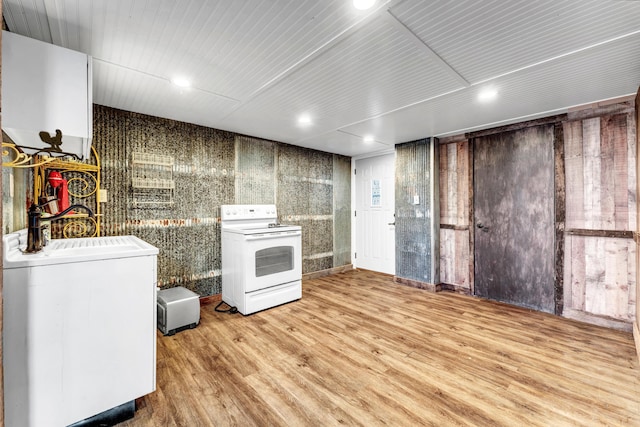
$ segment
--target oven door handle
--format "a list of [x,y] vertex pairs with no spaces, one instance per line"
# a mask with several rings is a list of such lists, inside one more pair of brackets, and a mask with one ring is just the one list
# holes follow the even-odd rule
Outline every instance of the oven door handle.
[[300,236],[302,232],[298,231],[290,231],[288,232],[280,232],[263,234],[249,235],[245,237],[245,240],[248,241],[262,240],[280,238],[285,237]]

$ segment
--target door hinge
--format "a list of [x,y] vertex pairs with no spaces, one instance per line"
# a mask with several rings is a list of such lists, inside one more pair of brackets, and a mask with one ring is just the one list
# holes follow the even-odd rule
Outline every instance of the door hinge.
[[354,252],[354,259],[357,259],[357,252]]
[[354,175],[357,175],[357,172],[356,171],[358,170],[354,169]]
[[354,210],[354,217],[358,216],[357,215],[357,211]]

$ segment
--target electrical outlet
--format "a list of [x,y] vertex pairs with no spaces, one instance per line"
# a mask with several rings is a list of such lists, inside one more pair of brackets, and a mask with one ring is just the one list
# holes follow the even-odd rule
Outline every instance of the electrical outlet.
[[108,193],[106,189],[101,189],[99,190],[99,194],[100,202],[102,203],[106,203],[108,200]]
[[419,195],[414,195],[414,199],[413,204],[415,205],[419,205],[420,201],[419,203]]

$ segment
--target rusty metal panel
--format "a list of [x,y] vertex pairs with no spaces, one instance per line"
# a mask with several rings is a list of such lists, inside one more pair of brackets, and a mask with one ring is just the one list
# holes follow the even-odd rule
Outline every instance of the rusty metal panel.
[[303,274],[333,268],[334,227],[333,202],[334,195],[333,184],[333,155],[304,148],[279,143],[277,154],[277,205],[281,222],[300,225],[303,232],[302,238]]
[[274,204],[276,183],[275,176],[275,149],[276,143],[246,136],[235,136],[235,164],[235,204]]
[[437,186],[433,141],[427,139],[396,145],[396,173],[395,196],[396,222],[396,276],[402,278],[430,284],[436,284],[439,267],[439,243],[433,244],[439,241],[439,230],[434,234],[434,227],[439,227],[440,215],[437,209],[438,201],[433,202],[437,196]]
[[[223,204],[246,203],[277,203],[280,221],[303,226],[303,273],[309,273],[350,263],[350,158],[280,143],[237,135],[233,133],[100,106],[94,106],[94,145],[102,161],[102,188],[108,191],[108,202],[102,206],[104,235],[133,234],[160,248],[158,263],[158,284],[165,287],[181,285],[203,296],[220,294],[220,243],[219,206]],[[129,164],[133,152],[167,155],[174,157],[173,176],[175,187],[173,204],[136,207],[131,204],[132,192]]]
[[546,125],[477,138],[474,145],[475,274],[476,295],[552,313],[555,307],[554,282],[554,178],[553,125]]
[[[101,159],[102,167],[102,187],[108,191],[108,202],[102,206],[104,235],[133,234],[159,248],[158,265],[158,285],[165,287],[181,285],[201,295],[211,295],[220,293],[220,231],[217,219],[220,205],[234,202],[234,134],[194,125],[94,105],[94,136],[93,143]],[[173,177],[175,182],[174,203],[170,205],[151,205],[147,207],[136,207],[131,204],[132,190],[128,168],[133,151],[174,156]]]
[[334,238],[333,247],[333,267],[343,266],[352,263],[351,258],[351,159],[347,157],[338,155],[333,155],[333,224],[334,228],[333,233]]

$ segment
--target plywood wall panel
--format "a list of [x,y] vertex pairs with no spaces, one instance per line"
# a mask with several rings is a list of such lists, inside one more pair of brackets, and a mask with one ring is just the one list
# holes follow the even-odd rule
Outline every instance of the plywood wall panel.
[[567,283],[571,284],[570,297],[565,299],[566,309],[579,311],[623,321],[632,321],[635,313],[636,280],[635,276],[636,268],[636,251],[635,244],[632,239],[586,236],[567,236],[566,243],[566,254],[572,262],[567,269]]
[[565,259],[569,258],[571,261],[571,267],[572,275],[569,281],[571,284],[571,295],[572,297],[570,306],[575,309],[580,310],[585,310],[586,278],[585,238],[580,236],[567,237],[572,241],[570,254],[565,254]]
[[[639,88],[633,104],[633,108],[628,117],[628,126],[633,129],[628,129],[628,138],[633,138],[636,145],[635,155],[636,161],[634,168],[636,188],[640,188],[640,152],[640,145],[637,140],[640,136],[640,88]],[[636,216],[635,228],[629,228],[636,231],[635,236],[636,248],[636,277],[637,283],[640,283],[640,249],[638,248],[640,227],[640,203],[636,203],[634,212]],[[640,292],[636,288],[635,309],[636,316],[633,326],[633,330],[637,353],[640,358],[640,331],[639,327],[640,317]]]
[[458,163],[457,148],[455,144],[450,144],[446,146],[447,148],[448,161],[447,164],[447,179],[450,192],[447,199],[447,210],[448,214],[447,219],[450,224],[456,224],[457,220],[457,213],[459,208],[458,203],[458,178],[457,167]]
[[456,225],[461,226],[469,226],[469,199],[470,178],[469,147],[468,141],[463,141],[455,145],[456,151],[456,174],[457,216]]
[[441,228],[440,233],[440,274],[441,282],[450,285],[455,285],[457,291],[470,291],[470,278],[469,237],[469,232],[466,230],[458,230]]
[[441,281],[444,283],[452,283],[455,275],[454,270],[456,253],[455,252],[455,230],[449,229],[440,229],[440,269]]
[[[601,197],[600,200],[601,224],[596,227],[602,229],[616,229],[616,199],[616,182],[617,172],[615,168],[614,142],[613,138],[610,138],[610,134],[614,132],[613,126],[610,127],[607,118],[601,120],[601,124],[600,131],[601,133],[599,141],[600,145],[598,155],[600,159],[600,168],[599,185]],[[625,151],[625,159],[626,157],[626,149]],[[626,185],[626,178],[624,181]]]
[[566,228],[583,228],[584,224],[584,165],[583,148],[582,125],[582,121],[572,121],[564,124],[565,149],[565,161],[566,203]]
[[627,194],[629,220],[627,227],[628,230],[637,231],[637,189],[637,133],[635,116],[633,112],[626,113],[627,143],[627,187],[628,189]]
[[566,202],[566,229],[634,231],[636,227],[636,174],[635,169],[636,157],[635,153],[636,145],[633,117],[628,112],[600,117],[593,117],[582,120],[564,123],[565,141],[565,165],[567,197]]
[[597,238],[590,238],[585,240],[585,311],[594,314],[603,314],[607,311],[605,309],[604,280],[606,272],[604,248],[604,243],[603,239]]
[[471,293],[470,239],[469,232],[469,215],[470,163],[469,144],[466,139],[440,144],[440,166],[439,177],[441,211],[440,220],[441,229],[440,231],[441,265],[440,279],[442,283],[453,286],[459,291]]
[[454,275],[454,279],[452,283],[465,289],[470,289],[470,278],[469,274],[470,258],[469,231],[467,230],[455,230],[455,245],[456,251]]
[[439,146],[440,154],[440,169],[439,173],[440,179],[440,224],[463,226],[468,225],[469,221],[469,154],[468,143],[466,140],[456,143],[443,144]]
[[629,182],[628,177],[629,170],[628,159],[628,147],[633,144],[628,144],[627,135],[627,114],[620,114],[604,118],[602,128],[603,154],[605,150],[604,146],[609,148],[611,155],[606,157],[613,157],[613,173],[609,178],[614,191],[612,191],[614,202],[614,229],[619,230],[627,230],[629,225],[629,213],[630,209],[628,197]]
[[573,318],[577,312],[630,323],[635,318],[636,272],[636,244],[628,235],[636,229],[637,214],[636,201],[637,190],[635,118],[626,104],[599,114],[584,114],[576,120],[564,122],[565,144],[566,198],[567,220],[566,229],[565,278],[570,287],[564,294],[570,298],[565,303],[568,315]]
[[441,190],[439,195],[440,211],[440,220],[441,224],[450,224],[451,222],[448,200],[449,198],[449,190],[450,186],[448,176],[449,178],[448,151],[448,145],[439,145],[439,183]]
[[585,222],[582,228],[593,229],[603,229],[600,223],[601,205],[601,183],[600,178],[601,174],[600,141],[600,118],[591,118],[583,121],[583,144],[584,166],[583,170],[584,186],[583,194],[584,200],[583,210],[584,209]]

